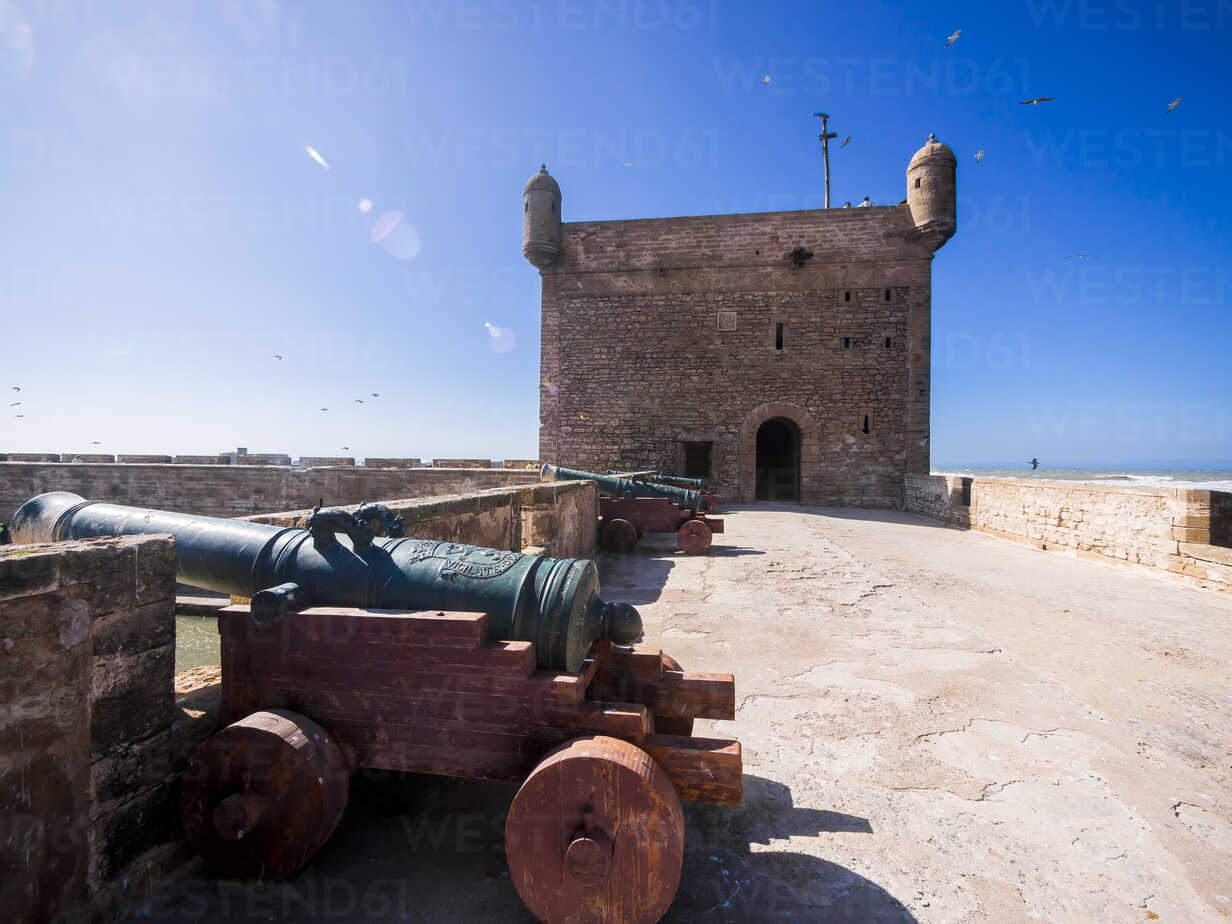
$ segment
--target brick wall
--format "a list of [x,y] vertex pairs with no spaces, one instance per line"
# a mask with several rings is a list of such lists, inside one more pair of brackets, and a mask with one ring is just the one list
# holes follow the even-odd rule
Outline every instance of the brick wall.
[[[540,457],[582,469],[651,468],[681,471],[685,442],[713,442],[711,479],[725,497],[738,503],[754,499],[757,428],[768,419],[784,416],[798,426],[801,450],[800,492],[803,502],[894,507],[902,503],[903,474],[928,471],[930,278],[933,239],[917,236],[906,206],[565,224],[563,257],[542,273],[542,367]],[[786,256],[799,245],[814,255],[797,269]],[[776,349],[777,324],[783,324],[782,350]]]
[[187,859],[178,839],[178,813],[173,790],[174,777],[197,742],[211,727],[178,708],[173,695],[174,633],[174,551],[170,537],[132,537],[50,545],[10,546],[0,549],[0,750],[0,857],[0,901],[9,920],[42,920],[91,908],[100,915],[145,897],[153,880]]
[[279,466],[87,464],[0,462],[0,521],[8,522],[19,505],[40,493],[56,490],[72,491],[88,499],[211,516],[232,517],[310,507],[323,498],[327,506],[351,504],[383,497],[422,497],[454,494],[537,481],[537,472],[527,470],[479,469],[412,469],[351,467],[303,468]]
[[904,480],[904,509],[960,526],[986,532],[1045,549],[1139,565],[1192,578],[1206,586],[1232,592],[1232,543],[1226,533],[1225,511],[1232,511],[1232,493],[1200,490],[1091,485],[1078,482],[977,479],[936,475],[908,475]]

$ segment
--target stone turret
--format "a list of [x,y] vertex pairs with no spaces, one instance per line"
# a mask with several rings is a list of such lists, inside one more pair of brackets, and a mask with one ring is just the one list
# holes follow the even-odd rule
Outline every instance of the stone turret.
[[562,236],[561,221],[561,192],[557,183],[547,172],[546,165],[542,165],[540,171],[529,179],[524,189],[524,228],[523,253],[527,260],[541,270],[553,264],[560,257]]
[[931,132],[928,141],[912,158],[907,169],[907,201],[914,224],[921,232],[933,232],[939,236],[938,248],[943,245],[956,231],[956,157],[948,146],[937,141]]

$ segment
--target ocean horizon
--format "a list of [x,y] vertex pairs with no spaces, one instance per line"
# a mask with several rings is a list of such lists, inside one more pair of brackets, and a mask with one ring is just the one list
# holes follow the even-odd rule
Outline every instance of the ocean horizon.
[[936,465],[931,468],[932,475],[941,475],[1026,480],[1060,480],[1111,485],[1164,487],[1232,491],[1232,467],[1203,468],[1108,467],[1043,467],[1032,470],[1029,465],[1015,466],[986,465],[982,466]]

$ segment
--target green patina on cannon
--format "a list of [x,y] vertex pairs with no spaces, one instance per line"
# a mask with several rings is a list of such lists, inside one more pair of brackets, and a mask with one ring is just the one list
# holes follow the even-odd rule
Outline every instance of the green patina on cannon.
[[606,475],[617,476],[657,484],[697,489],[704,491],[708,490],[708,486],[705,480],[701,478],[693,478],[655,471],[635,471],[627,472],[609,469]]
[[646,481],[639,477],[622,477],[601,475],[552,465],[543,464],[540,476],[542,481],[575,480],[590,480],[596,483],[601,494],[611,497],[636,498],[661,498],[667,500],[683,509],[706,512],[712,509],[712,503],[702,491]]
[[494,638],[534,642],[540,667],[578,671],[594,641],[632,642],[641,632],[641,617],[631,605],[607,603],[599,597],[598,573],[592,561],[549,558],[433,540],[375,536],[372,520],[381,521],[387,532],[400,533],[400,522],[379,505],[364,505],[354,514],[338,509],[315,510],[306,530],[88,501],[70,492],[52,492],[32,498],[17,511],[12,524],[14,542],[30,543],[140,534],[171,534],[176,540],[177,579],[185,584],[252,598],[253,619],[269,625],[301,609],[323,605],[399,610],[445,610],[487,613]]

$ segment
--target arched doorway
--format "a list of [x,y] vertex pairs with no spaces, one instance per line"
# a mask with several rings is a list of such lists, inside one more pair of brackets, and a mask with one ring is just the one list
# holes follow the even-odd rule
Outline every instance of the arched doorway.
[[799,426],[793,421],[784,417],[775,417],[764,422],[758,429],[756,435],[756,479],[755,500],[799,502],[800,497],[800,458],[801,436]]

